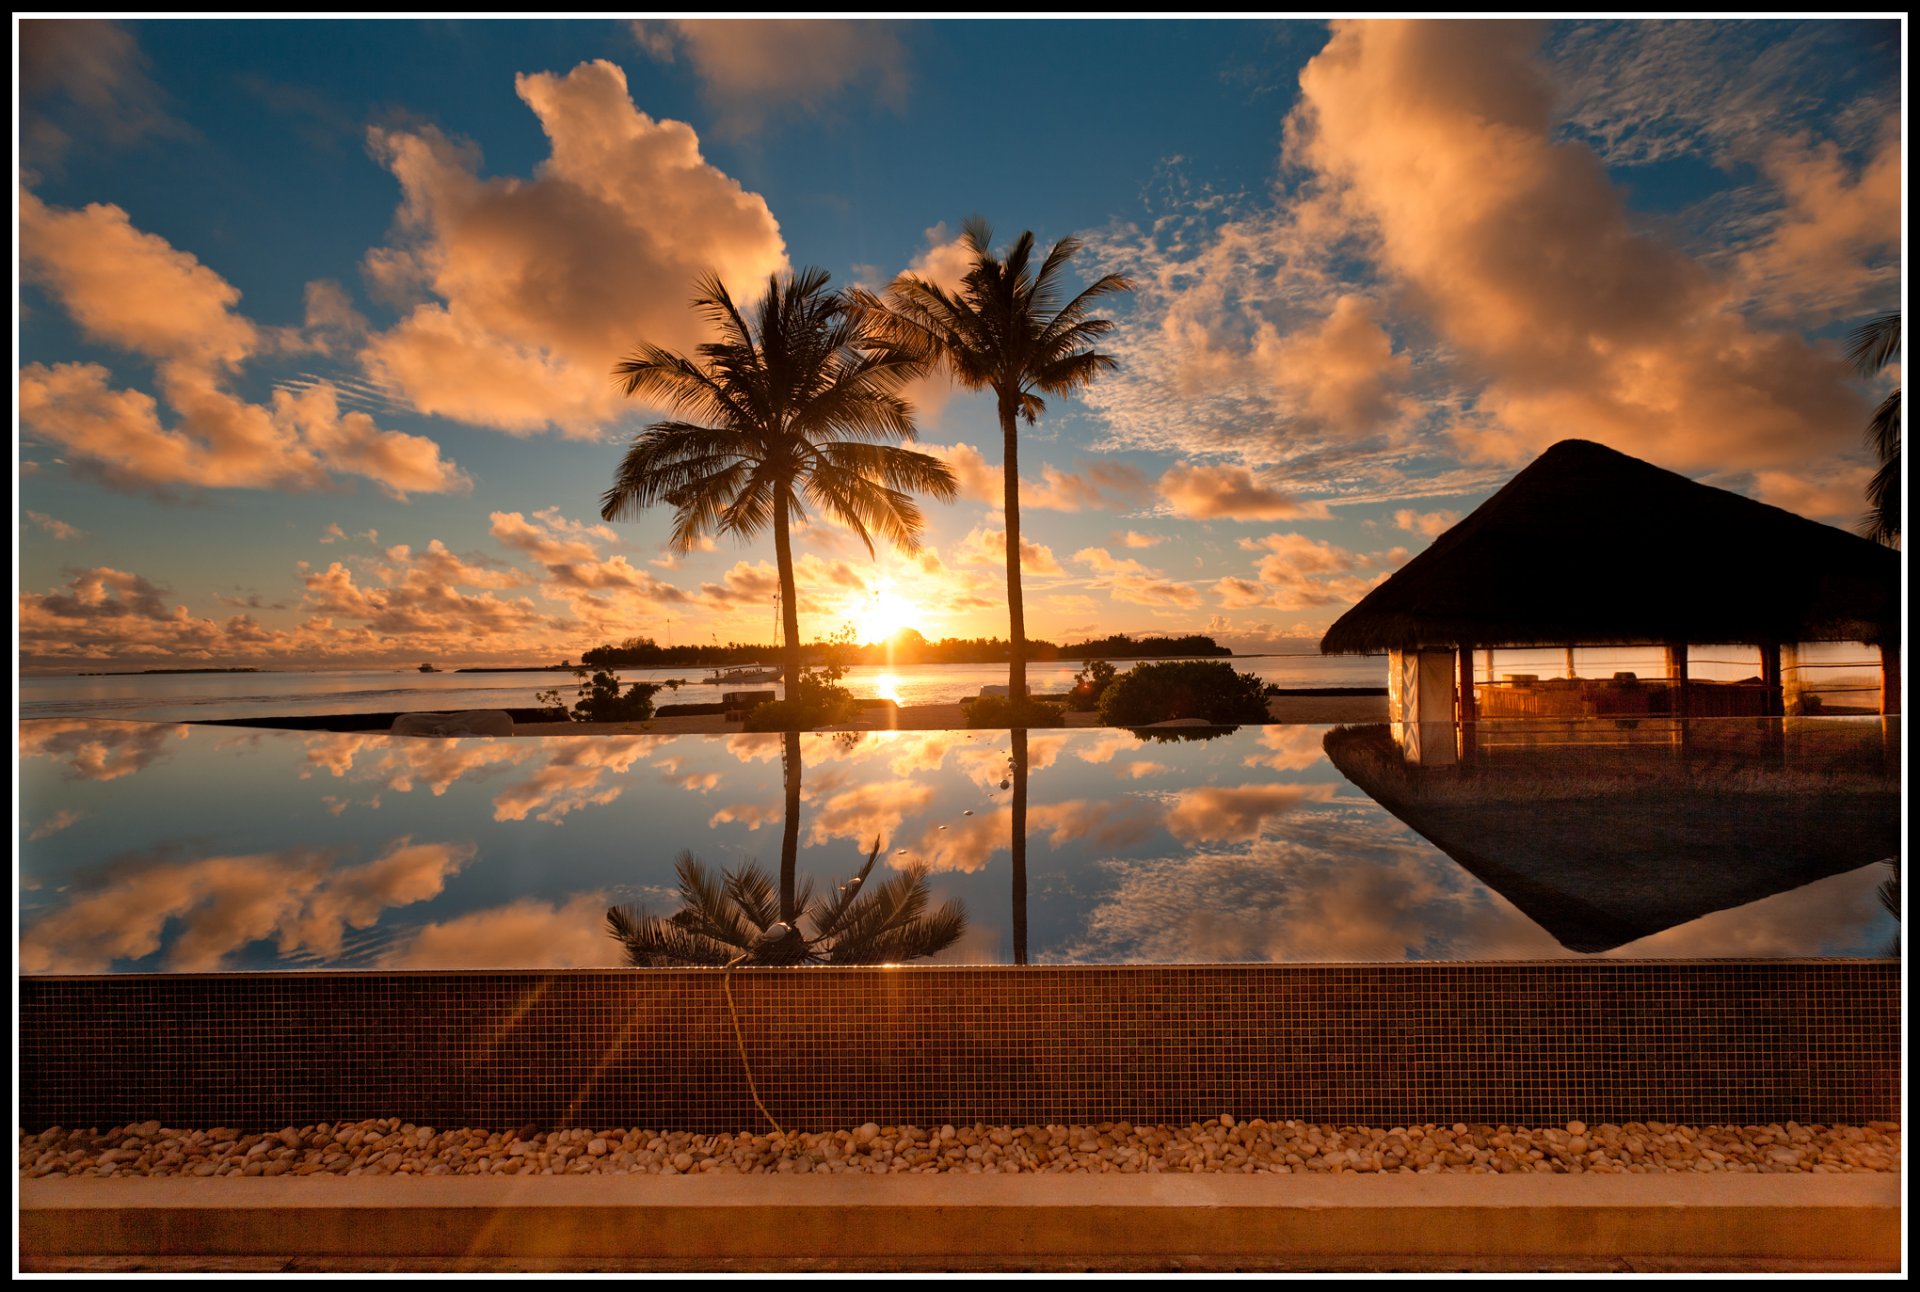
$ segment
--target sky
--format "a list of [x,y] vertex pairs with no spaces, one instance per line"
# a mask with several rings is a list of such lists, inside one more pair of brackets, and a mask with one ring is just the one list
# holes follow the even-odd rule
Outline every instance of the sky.
[[[704,338],[690,299],[708,270],[748,301],[776,274],[808,266],[877,290],[902,271],[957,283],[962,222],[984,216],[997,241],[1080,239],[1070,277],[1124,274],[1136,290],[1107,300],[1116,369],[1021,430],[1022,563],[1029,636],[1208,632],[1240,651],[1298,648],[1555,441],[1581,437],[1825,522],[1851,527],[1864,511],[1867,418],[1899,370],[1862,380],[1843,356],[1852,328],[1902,306],[1903,34],[1898,21],[686,21],[17,19],[17,587],[21,669],[554,662],[606,641],[775,641],[772,541],[669,552],[670,507],[607,525],[599,505],[627,442],[666,411],[621,395],[611,366],[643,341],[689,352]],[[953,467],[960,500],[932,502],[918,552],[878,551],[817,516],[796,537],[802,638],[912,626],[929,636],[1006,636],[1000,432],[990,398],[931,376],[912,387],[921,447]]]

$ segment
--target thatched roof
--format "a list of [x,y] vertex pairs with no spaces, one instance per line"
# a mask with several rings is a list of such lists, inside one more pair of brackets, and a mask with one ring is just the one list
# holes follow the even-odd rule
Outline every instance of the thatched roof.
[[1324,653],[1366,653],[1419,647],[1833,641],[1892,642],[1899,637],[1900,565],[1898,552],[1842,530],[1703,484],[1589,441],[1569,440],[1556,444],[1334,623],[1320,643]]

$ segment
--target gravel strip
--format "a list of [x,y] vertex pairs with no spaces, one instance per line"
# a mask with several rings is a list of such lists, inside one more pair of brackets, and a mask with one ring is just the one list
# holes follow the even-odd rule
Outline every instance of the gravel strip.
[[848,1132],[707,1135],[643,1130],[444,1130],[386,1119],[286,1128],[266,1135],[225,1128],[178,1130],[150,1121],[107,1131],[54,1129],[21,1136],[21,1177],[576,1174],[999,1172],[1642,1173],[1656,1172],[1845,1173],[1899,1171],[1899,1126],[1888,1122],[1849,1125],[1683,1126],[1654,1121],[1538,1128],[1463,1123],[1384,1129],[1223,1117],[1182,1127],[1108,1122],[1086,1125],[892,1127],[869,1123]]

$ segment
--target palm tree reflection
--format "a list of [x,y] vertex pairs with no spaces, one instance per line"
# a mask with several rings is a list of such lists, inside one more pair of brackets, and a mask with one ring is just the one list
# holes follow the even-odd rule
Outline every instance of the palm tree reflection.
[[[629,964],[639,967],[896,963],[935,955],[957,942],[968,926],[963,904],[951,899],[931,912],[927,865],[917,862],[878,883],[869,882],[883,843],[877,837],[861,868],[848,881],[817,894],[812,879],[797,880],[799,810],[803,765],[800,734],[784,733],[782,762],[785,802],[780,873],[777,882],[752,860],[714,875],[699,858],[683,850],[676,861],[682,909],[665,918],[617,905],[607,909],[607,933],[623,944]],[[1021,770],[1021,814],[1024,818],[1024,774]],[[1024,919],[1018,935],[1024,948]]]

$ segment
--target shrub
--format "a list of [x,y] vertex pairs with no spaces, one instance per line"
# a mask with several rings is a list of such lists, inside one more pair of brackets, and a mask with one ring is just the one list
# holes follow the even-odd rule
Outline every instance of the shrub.
[[1116,666],[1106,659],[1087,660],[1075,676],[1076,684],[1068,698],[1067,704],[1070,709],[1077,712],[1090,712],[1097,709],[1101,696],[1117,675]]
[[[633,682],[623,695],[619,676],[610,670],[595,671],[589,679],[585,670],[577,670],[580,680],[577,690],[578,697],[570,717],[577,722],[637,722],[649,720],[654,714],[652,699],[662,686],[646,683]],[[563,697],[557,688],[537,693],[536,699],[544,706],[554,710],[557,718],[568,717]]]
[[847,711],[803,701],[782,699],[760,703],[747,713],[742,729],[749,732],[807,731],[844,721],[852,707],[849,699]]
[[974,699],[965,706],[966,726],[971,729],[1045,728],[1065,726],[1065,711],[1058,705],[1036,700],[1029,697],[1017,703],[1003,696],[987,696]]
[[1267,721],[1269,716],[1261,678],[1237,671],[1226,662],[1186,660],[1140,664],[1120,676],[1106,689],[1099,706],[1100,721],[1108,726],[1139,726],[1176,719],[1197,718],[1219,725]]

